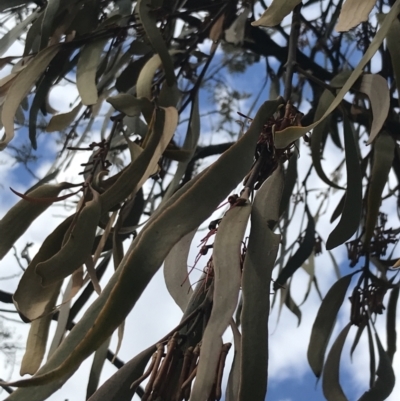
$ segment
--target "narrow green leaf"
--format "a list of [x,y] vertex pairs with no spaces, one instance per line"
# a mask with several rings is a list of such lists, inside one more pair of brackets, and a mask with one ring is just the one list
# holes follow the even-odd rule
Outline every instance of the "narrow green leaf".
[[237,206],[230,209],[223,218],[216,234],[213,249],[214,283],[213,305],[210,317],[203,335],[199,362],[197,368],[196,378],[190,398],[194,401],[203,401],[209,396],[214,382],[220,356],[221,338],[229,324],[237,305],[241,281],[241,247],[251,210],[251,204],[248,203],[242,206]]
[[[327,118],[314,128],[311,137],[311,153],[314,168],[321,180],[333,188],[342,189],[342,188],[327,177],[322,167],[321,161],[326,141],[324,138],[326,138],[332,118],[331,116],[327,116]],[[333,94],[330,90],[325,90],[320,97],[314,119],[315,121],[319,121],[324,114],[329,108],[335,98]],[[350,77],[351,73],[350,71],[343,71],[333,78],[329,85],[336,87],[342,87]]]
[[118,94],[118,95],[107,98],[107,102],[111,104],[115,109],[131,117],[135,116],[139,116],[143,111],[145,115],[151,114],[154,107],[150,100],[145,97],[137,98],[129,94]]
[[189,162],[196,150],[200,134],[200,120],[199,107],[198,96],[196,96],[192,103],[191,108],[188,127],[185,139],[183,146],[183,149],[188,151],[189,153],[188,159],[179,163],[177,169],[171,182],[170,183],[163,200],[169,199],[178,187],[181,180],[186,170],[187,166]]
[[[39,368],[44,356],[46,349],[50,325],[52,318],[52,314],[48,314],[32,322],[29,332],[25,348],[25,352],[21,363],[20,374],[21,376],[27,374],[34,375]],[[56,298],[59,295],[54,293]],[[57,301],[53,298],[53,302]]]
[[197,228],[183,237],[171,250],[164,262],[164,276],[166,285],[169,292],[173,299],[183,312],[185,311],[189,300],[193,292],[188,275],[188,256],[193,238],[197,231]]
[[59,252],[46,261],[39,263],[36,267],[36,272],[41,278],[44,287],[54,284],[62,280],[71,274],[83,264],[91,254],[97,228],[101,215],[101,206],[98,195],[94,195],[94,199],[86,203],[79,215],[70,235],[66,242],[62,247]]
[[336,319],[339,310],[344,301],[349,284],[354,273],[343,277],[336,282],[329,290],[321,304],[312,328],[307,354],[309,364],[317,378],[319,378],[323,368],[325,353]]
[[[103,369],[104,363],[105,362],[111,338],[110,336],[98,349],[95,353],[90,372],[89,377],[86,394],[86,399],[89,399],[96,391],[98,387],[101,373]],[[109,400],[109,398],[106,399]]]
[[381,130],[384,123],[388,115],[390,106],[390,94],[388,86],[388,83],[385,78],[378,74],[363,74],[361,81],[359,91],[366,94],[368,96],[371,106],[373,117],[369,137],[367,144],[371,144]]
[[348,31],[363,22],[367,20],[370,13],[376,2],[376,0],[346,0],[343,5],[340,13],[338,22],[336,26],[336,31],[340,32],[344,32]]
[[399,296],[400,288],[395,286],[391,292],[389,298],[387,309],[387,319],[386,323],[387,341],[387,353],[390,360],[392,362],[397,349],[397,341],[396,322],[396,318],[397,304]]
[[354,234],[358,227],[360,222],[362,206],[362,178],[361,169],[358,157],[357,146],[352,127],[348,119],[344,114],[343,126],[344,124],[344,138],[347,176],[347,183],[346,196],[340,221],[328,237],[326,244],[326,248],[330,250],[342,244],[349,239]]
[[311,254],[314,248],[315,240],[315,225],[314,220],[306,205],[306,212],[308,219],[308,223],[306,229],[304,238],[301,243],[299,247],[295,253],[288,261],[286,265],[282,270],[277,278],[274,283],[274,289],[275,291],[285,285],[286,281],[294,274],[297,269],[301,267]]
[[361,75],[365,66],[376,53],[387,34],[390,28],[400,12],[400,0],[397,0],[392,6],[381,26],[361,60],[358,64],[345,84],[339,92],[329,107],[320,119],[309,126],[305,127],[289,127],[276,133],[275,138],[275,144],[276,148],[285,148],[293,142],[300,138],[326,118],[332,111],[336,109],[346,94]]
[[284,179],[281,164],[265,182],[257,192],[254,200],[251,218],[251,227],[246,255],[243,268],[242,279],[242,295],[243,303],[241,316],[242,334],[240,380],[239,396],[238,400],[243,401],[247,400],[264,401],[266,393],[268,376],[268,323],[270,311],[270,289],[272,272],[279,247],[280,235],[272,232],[270,228],[270,221],[278,221],[280,204],[284,185]]
[[3,105],[1,118],[5,131],[5,135],[1,141],[0,139],[0,150],[3,150],[14,137],[14,116],[22,100],[28,95],[34,84],[48,66],[50,62],[58,52],[60,48],[60,45],[54,45],[47,48],[37,54],[19,74],[10,87]]
[[237,401],[239,398],[240,373],[240,367],[242,358],[241,355],[241,334],[236,324],[231,320],[231,327],[233,335],[234,341],[234,348],[235,348],[233,361],[229,375],[226,390],[226,401]]
[[[387,46],[389,51],[395,79],[397,88],[400,93],[400,56],[399,58],[400,50],[400,44],[398,39],[400,36],[400,21],[396,18],[392,23],[387,33],[386,40]],[[386,16],[383,14],[378,14],[378,20],[381,25]]]
[[70,112],[60,114],[53,116],[49,122],[49,123],[46,128],[46,132],[59,132],[65,130],[75,119],[81,109],[82,105],[80,102],[79,104],[69,111]]
[[44,15],[41,27],[40,50],[42,50],[48,46],[49,40],[52,33],[52,30],[56,28],[54,22],[56,15],[60,5],[60,0],[49,0],[46,5],[45,12],[44,10]]
[[[40,216],[52,203],[51,201],[42,203],[31,202],[24,199],[21,199],[18,203],[13,206],[0,221],[0,233],[7,233],[7,235],[2,235],[2,238],[0,242],[0,260],[6,255],[13,245],[25,232],[36,218]],[[57,197],[59,193],[63,190],[71,187],[71,184],[64,182],[54,185],[44,184],[28,193],[29,197],[36,198],[49,199]]]
[[167,83],[171,87],[175,82],[174,66],[163,37],[159,28],[158,28],[155,14],[152,10],[152,5],[150,0],[139,0],[137,3],[137,8],[140,20],[143,25],[144,30],[152,46],[161,59],[164,69]]
[[128,362],[113,375],[90,397],[88,401],[131,401],[135,389],[131,389],[131,384],[141,376],[146,366],[152,355],[156,350],[156,346],[152,345],[133,358]]
[[98,99],[98,91],[96,81],[96,76],[101,54],[109,38],[91,41],[83,47],[77,64],[76,81],[79,94],[81,97],[83,105],[93,105],[97,103]]
[[37,9],[29,15],[19,23],[11,28],[8,32],[3,35],[0,40],[0,57],[19,39],[29,24],[33,22],[36,18],[37,19],[40,13]]
[[279,0],[273,0],[270,6],[267,8],[259,19],[251,23],[251,25],[256,26],[261,26],[268,27],[275,26],[281,23],[284,18],[291,13],[296,6],[301,3],[301,0],[287,0],[283,3]]
[[36,273],[36,267],[39,263],[47,260],[54,256],[61,248],[64,237],[73,219],[72,215],[59,225],[45,240],[39,250],[30,263],[21,278],[16,291],[13,297],[13,301],[23,320],[29,322],[53,311],[55,304],[54,296],[58,296],[60,288],[62,283],[60,282],[45,288],[41,284],[41,279]]
[[379,338],[377,334],[375,334],[379,357],[379,361],[378,368],[376,374],[378,377],[373,386],[360,397],[358,401],[382,401],[388,398],[392,392],[395,384],[395,375],[391,363],[390,359],[388,355],[383,348]]
[[100,195],[102,206],[104,212],[108,211],[117,204],[127,198],[133,191],[137,191],[149,177],[153,172],[158,163],[159,159],[174,135],[178,120],[178,114],[175,108],[171,107],[164,109],[156,109],[154,113],[154,129],[151,123],[151,128],[149,140],[144,150],[136,160],[128,166],[113,185]]
[[349,401],[343,391],[339,381],[339,371],[340,359],[342,351],[346,338],[351,327],[351,323],[348,323],[338,336],[333,345],[329,353],[323,370],[322,387],[324,395],[327,401]]
[[285,304],[290,311],[297,317],[298,321],[297,325],[299,326],[301,322],[302,316],[301,310],[300,309],[296,303],[295,303],[290,294],[290,285],[288,285],[286,290],[285,299]]
[[[100,295],[89,308],[85,314],[49,360],[40,370],[34,378],[15,382],[19,386],[32,386],[41,385],[34,392],[30,389],[19,389],[14,392],[10,401],[23,401],[29,396],[30,401],[41,401],[58,389],[76,370],[82,361],[104,342],[127,316],[173,246],[185,235],[203,222],[228,195],[245,176],[253,163],[254,147],[264,124],[274,113],[282,102],[282,98],[275,101],[265,102],[260,108],[246,134],[211,166],[179,190],[161,207],[152,215],[151,219],[135,240],[132,247],[126,254],[120,266]],[[215,185],[215,177],[225,178]]]
[[357,332],[352,345],[350,352],[350,356],[352,359],[352,356],[358,344],[362,334],[366,326],[366,323],[362,323],[358,326],[357,331]]
[[395,146],[395,142],[392,136],[383,130],[374,142],[373,162],[367,200],[367,215],[366,217],[364,243],[367,248],[373,235],[377,220],[382,200],[382,196],[384,188],[388,181],[389,174],[393,163]]
[[367,324],[368,344],[370,359],[370,383],[369,385],[371,389],[373,385],[375,380],[375,371],[376,367],[375,356],[375,352],[372,334],[369,324]]

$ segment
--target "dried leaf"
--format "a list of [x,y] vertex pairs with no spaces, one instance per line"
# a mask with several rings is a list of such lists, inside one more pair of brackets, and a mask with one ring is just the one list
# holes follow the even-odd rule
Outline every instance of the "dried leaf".
[[369,138],[366,144],[371,144],[379,133],[388,115],[390,106],[390,94],[387,82],[385,78],[378,74],[364,74],[361,81],[359,91],[367,95],[370,101],[373,117]]
[[34,189],[33,191],[29,192],[29,198],[40,199],[50,199],[46,202],[42,203],[33,203],[23,199],[13,206],[0,221],[0,232],[7,233],[0,242],[0,260],[6,255],[13,245],[25,232],[36,218],[40,216],[52,203],[59,193],[63,190],[69,188],[71,184],[64,182],[56,185],[50,185],[46,184]]
[[29,93],[32,87],[48,66],[51,61],[59,51],[61,45],[54,45],[56,46],[51,46],[38,53],[19,74],[11,86],[7,94],[2,110],[1,119],[5,129],[5,134],[3,138],[0,142],[0,150],[3,150],[14,137],[14,116],[21,102]]
[[357,145],[354,135],[352,125],[345,114],[343,121],[347,178],[347,186],[345,199],[342,214],[339,222],[329,236],[326,243],[326,249],[330,250],[342,244],[350,238],[356,231],[360,222],[362,206],[362,178],[361,169],[358,156]]
[[287,0],[283,2],[279,0],[273,0],[269,8],[267,8],[259,19],[251,23],[251,25],[256,26],[264,26],[266,27],[275,26],[281,23],[284,18],[291,13],[296,6],[301,3],[301,0]]
[[307,354],[309,365],[318,379],[321,374],[324,362],[325,352],[332,333],[338,312],[345,298],[347,290],[353,274],[350,274],[339,279],[330,289],[323,300],[321,304],[312,328]]
[[339,380],[339,371],[340,359],[345,340],[351,327],[351,323],[348,323],[338,336],[333,345],[328,355],[324,368],[322,382],[322,387],[325,398],[329,401],[348,401],[341,387]]
[[197,231],[197,229],[195,229],[182,238],[171,250],[164,262],[164,276],[166,285],[169,292],[173,299],[183,312],[185,311],[189,300],[193,292],[188,275],[187,265],[190,248],[193,238]]
[[346,32],[360,24],[360,23],[368,20],[368,17],[376,2],[376,0],[346,0],[341,9],[338,22],[336,26],[336,32]]

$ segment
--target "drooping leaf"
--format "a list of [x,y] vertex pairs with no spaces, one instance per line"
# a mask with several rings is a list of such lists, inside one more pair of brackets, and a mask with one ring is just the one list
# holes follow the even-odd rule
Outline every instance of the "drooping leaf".
[[36,274],[40,275],[44,287],[54,284],[62,280],[71,274],[81,266],[90,257],[98,224],[101,216],[101,205],[98,194],[93,192],[94,196],[93,200],[88,202],[79,213],[77,220],[68,238],[60,251],[49,259],[40,263],[36,267]]
[[79,104],[69,111],[69,112],[56,115],[52,117],[49,123],[46,128],[46,132],[59,132],[65,130],[75,119],[81,109],[82,105],[80,102]]
[[274,283],[274,291],[284,286],[287,280],[294,274],[297,269],[301,267],[311,254],[314,248],[315,240],[315,225],[314,220],[306,205],[306,211],[308,222],[305,232],[304,238],[300,244],[299,248],[297,250],[288,261],[286,265],[280,273]]
[[127,198],[134,191],[138,191],[144,183],[154,171],[157,166],[160,157],[171,140],[176,128],[178,120],[177,110],[172,107],[164,109],[160,108],[155,110],[154,119],[154,126],[150,124],[150,138],[144,150],[136,160],[128,166],[115,183],[102,194],[100,196],[101,201],[104,212],[108,211],[117,204]]
[[358,157],[357,146],[354,136],[353,130],[350,122],[346,116],[344,116],[343,124],[344,126],[344,137],[347,178],[347,182],[346,197],[344,202],[343,211],[339,222],[329,236],[326,243],[326,248],[330,250],[342,244],[350,238],[356,231],[360,222],[362,206],[362,178],[361,169]]
[[101,373],[103,369],[104,362],[105,362],[111,338],[110,336],[95,353],[90,372],[89,377],[86,394],[86,399],[90,399],[90,398],[96,391],[98,387]]
[[379,361],[378,368],[376,374],[378,376],[372,388],[367,391],[360,397],[358,401],[382,401],[388,398],[392,392],[395,384],[395,375],[391,363],[390,359],[388,355],[383,348],[383,347],[377,334],[375,334],[379,357]]
[[166,285],[169,292],[173,299],[183,312],[185,311],[189,300],[193,292],[188,275],[188,265],[187,265],[190,248],[193,238],[197,231],[196,229],[182,238],[171,250],[164,262],[164,276]]
[[382,196],[384,188],[388,181],[389,173],[390,173],[394,157],[395,146],[395,142],[392,136],[385,131],[382,131],[376,139],[374,143],[373,163],[372,168],[367,200],[367,213],[365,225],[365,231],[364,242],[366,247],[368,246],[373,235],[379,212],[382,200]]
[[400,288],[395,286],[391,292],[389,298],[387,309],[386,331],[387,335],[387,354],[391,362],[392,362],[395,353],[397,349],[397,341],[396,322],[396,318],[397,304],[399,296]]
[[285,300],[285,304],[290,311],[297,317],[297,325],[299,326],[301,322],[302,316],[302,315],[301,311],[299,307],[294,301],[291,296],[290,291],[290,285],[288,285],[286,289]]
[[339,279],[330,289],[323,300],[321,304],[312,328],[307,354],[309,364],[317,378],[319,378],[323,369],[325,353],[336,319],[339,310],[345,298],[345,296],[353,274],[349,274]]
[[0,57],[20,38],[22,33],[25,31],[26,27],[36,19],[37,19],[40,13],[39,10],[37,10],[29,15],[19,23],[13,27],[6,33],[1,37],[0,42]]
[[2,110],[1,118],[5,131],[5,135],[0,142],[0,150],[3,150],[14,137],[14,117],[20,103],[28,94],[34,84],[48,66],[50,62],[58,52],[60,48],[60,45],[53,45],[55,46],[50,46],[37,54],[19,74],[11,86],[7,94]]
[[351,327],[351,323],[348,323],[345,327],[340,333],[336,339],[329,353],[323,370],[322,387],[324,395],[327,401],[349,401],[343,391],[339,381],[339,368],[341,355],[344,344],[349,331]]
[[49,40],[52,33],[52,30],[54,26],[54,20],[60,5],[60,0],[49,0],[46,5],[46,6],[41,27],[40,50],[42,50],[48,46]]
[[90,397],[88,401],[131,401],[135,389],[131,389],[131,384],[142,375],[145,368],[152,355],[156,350],[156,346],[152,345],[133,358],[128,362],[113,375]]
[[338,22],[336,26],[336,31],[340,32],[344,32],[349,30],[355,27],[368,19],[368,17],[376,2],[376,0],[346,0],[343,5],[340,13]]
[[296,6],[301,3],[301,0],[288,0],[282,3],[281,1],[277,0],[273,0],[270,6],[264,12],[260,18],[252,23],[253,26],[264,26],[266,27],[275,26],[281,23],[284,18],[291,13]]
[[226,401],[235,401],[239,399],[240,372],[240,367],[242,358],[241,355],[241,334],[236,324],[231,320],[231,327],[233,335],[235,348],[233,361],[228,380],[226,391]]
[[[151,220],[134,241],[142,245],[133,247],[125,256],[120,266],[100,295],[94,302],[47,363],[41,368],[36,377],[15,383],[24,386],[40,385],[33,394],[31,389],[19,389],[13,393],[13,401],[24,400],[28,395],[31,401],[40,401],[54,392],[70,377],[84,359],[100,346],[125,318],[175,243],[185,235],[203,222],[229,193],[245,176],[253,163],[254,145],[264,124],[282,102],[282,99],[263,103],[246,134],[211,166],[175,193],[166,203],[153,214]],[[217,186],[212,185],[216,176],[224,177]],[[197,202],[201,196],[202,202]]]
[[280,242],[280,235],[273,233],[270,228],[271,221],[277,221],[279,217],[279,212],[284,183],[284,179],[281,164],[258,190],[254,200],[251,217],[251,229],[243,268],[242,281],[242,290],[243,304],[241,316],[242,334],[239,400],[264,400],[267,388],[268,370],[268,322],[270,310],[270,289],[271,277]]
[[60,282],[46,288],[42,287],[40,278],[35,271],[38,264],[47,260],[54,256],[61,248],[64,237],[73,219],[72,215],[59,225],[45,240],[37,253],[25,271],[20,280],[16,291],[13,297],[14,303],[23,320],[28,322],[52,312],[62,283]]
[[[398,40],[400,36],[400,21],[396,18],[392,23],[387,33],[386,40],[387,46],[390,54],[391,62],[393,69],[394,76],[396,83],[397,89],[400,90],[400,60],[398,56],[400,49],[400,44]],[[378,20],[381,24],[384,20],[386,15],[378,14]]]
[[241,281],[241,247],[251,210],[251,204],[247,203],[244,205],[231,208],[224,216],[218,228],[213,247],[214,285],[213,305],[210,317],[203,335],[199,362],[197,368],[196,380],[192,390],[191,397],[192,401],[202,401],[208,397],[212,389],[220,356],[220,344],[222,335],[228,326],[237,305]]
[[168,199],[175,192],[178,187],[180,181],[186,170],[189,161],[195,152],[198,142],[200,134],[200,120],[199,107],[198,96],[196,96],[192,103],[190,115],[190,120],[187,131],[185,139],[183,146],[183,149],[189,152],[189,156],[187,160],[179,163],[173,178],[169,185],[169,186],[163,199]]
[[99,40],[92,41],[83,47],[77,65],[76,79],[77,81],[77,87],[82,100],[82,104],[87,106],[96,104],[98,99],[98,91],[96,83],[96,74],[98,67],[100,58],[105,45],[108,39],[101,39]]
[[71,184],[64,182],[59,184],[53,185],[46,184],[39,187],[28,193],[29,198],[46,199],[49,201],[34,203],[24,199],[21,200],[10,209],[7,213],[0,221],[0,233],[7,233],[7,235],[2,235],[2,238],[0,242],[0,260],[6,255],[13,245],[25,232],[36,218],[40,216],[52,203],[59,193],[63,190],[71,187]]
[[[25,348],[25,352],[21,364],[20,371],[20,375],[30,374],[31,375],[35,374],[39,368],[45,354],[52,315],[48,314],[38,319],[34,320],[31,324]],[[55,298],[59,295],[54,293],[53,302],[57,302]]]
[[145,97],[137,98],[131,95],[127,94],[118,94],[118,95],[107,98],[107,102],[111,104],[115,109],[126,114],[126,115],[131,117],[135,116],[139,116],[142,112],[146,115],[151,114],[154,108],[153,104]]
[[367,95],[369,99],[371,106],[373,117],[369,138],[366,144],[371,144],[381,130],[384,123],[388,115],[390,106],[390,95],[387,80],[378,74],[363,74],[361,81],[359,91]]
[[276,148],[285,148],[293,142],[300,138],[326,118],[340,103],[346,94],[361,75],[365,66],[377,51],[385,38],[393,22],[397,17],[400,12],[400,0],[396,0],[381,26],[381,27],[374,37],[364,55],[345,84],[336,96],[330,106],[319,120],[306,127],[289,127],[276,133],[274,143]]
[[[343,189],[338,185],[327,177],[322,167],[321,161],[326,141],[324,141],[329,130],[329,126],[333,116],[328,116],[321,123],[314,127],[311,138],[311,151],[313,166],[320,179],[328,185],[334,188]],[[319,121],[324,114],[329,108],[335,98],[333,94],[330,90],[325,90],[319,99],[314,121]],[[352,73],[346,70],[340,73],[331,80],[330,85],[336,87],[342,87],[346,82]]]
[[175,82],[174,66],[163,37],[159,28],[158,28],[155,14],[151,11],[152,5],[150,0],[139,0],[137,3],[137,8],[139,17],[148,38],[152,46],[161,59],[165,74],[168,86],[172,87]]

